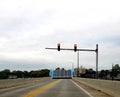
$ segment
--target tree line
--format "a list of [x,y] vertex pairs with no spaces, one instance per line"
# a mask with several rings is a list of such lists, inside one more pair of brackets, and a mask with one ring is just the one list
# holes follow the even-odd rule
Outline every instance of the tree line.
[[[108,70],[103,70],[99,71],[98,76],[100,79],[113,79],[111,80],[117,79],[118,75],[120,77],[120,67],[119,64],[116,64],[112,66],[112,69]],[[90,78],[96,78],[96,71],[94,71],[91,67],[90,69],[86,69],[86,72],[83,74],[81,74],[81,77]],[[118,80],[120,80],[120,78],[119,78]]]
[[[48,77],[49,75],[50,70],[48,69],[37,70],[29,71],[30,72],[26,71],[22,71],[18,70],[10,71],[9,69],[5,69],[5,70],[0,71],[0,79],[16,78],[31,78],[44,77]],[[103,70],[99,71],[99,73],[98,77],[101,79],[113,79],[111,80],[117,79],[118,75],[119,76],[118,80],[120,80],[120,68],[119,64],[116,64],[112,66],[112,69],[108,70]],[[88,78],[96,78],[96,71],[94,71],[91,67],[90,69],[87,69],[86,68],[85,73],[80,74],[81,77]],[[55,69],[59,69],[61,68],[57,68]],[[62,69],[64,69],[63,67]]]
[[50,70],[46,69],[39,70],[29,71],[31,72],[26,71],[22,71],[18,70],[10,71],[9,69],[5,69],[5,70],[0,71],[0,79],[4,79],[13,78],[34,78],[41,77],[45,77],[49,76],[49,74]]

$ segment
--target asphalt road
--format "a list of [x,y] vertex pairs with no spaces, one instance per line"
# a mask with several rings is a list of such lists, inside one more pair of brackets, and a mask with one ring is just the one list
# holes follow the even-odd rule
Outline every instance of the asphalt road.
[[17,86],[12,88],[6,89],[1,89],[0,92],[0,97],[93,97],[89,95],[88,94],[85,90],[82,89],[74,83],[71,79],[53,80],[52,79],[41,83],[36,83],[27,85]]

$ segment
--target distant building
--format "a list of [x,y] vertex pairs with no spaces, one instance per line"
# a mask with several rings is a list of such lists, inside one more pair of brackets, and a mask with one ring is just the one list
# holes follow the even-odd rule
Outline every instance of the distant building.
[[81,66],[80,67],[79,69],[77,68],[74,69],[75,74],[73,75],[75,76],[79,76],[77,75],[81,76],[79,75],[84,74],[86,73],[86,68],[85,68]]
[[81,74],[85,74],[86,72],[86,68],[81,66],[80,65],[79,72]]

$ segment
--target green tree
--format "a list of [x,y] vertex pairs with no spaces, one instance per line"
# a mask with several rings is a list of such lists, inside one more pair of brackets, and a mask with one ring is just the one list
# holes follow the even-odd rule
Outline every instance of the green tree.
[[115,64],[113,67],[113,69],[119,70],[120,69],[119,64]]
[[58,68],[57,66],[56,70],[60,70],[59,66]]
[[44,69],[40,71],[40,77],[45,77],[49,76],[49,74],[50,70],[46,69]]
[[30,73],[28,71],[24,71],[23,74],[24,74],[24,78],[29,78],[30,77]]
[[63,67],[61,70],[65,70]]
[[120,68],[119,64],[115,64],[112,68],[112,75],[113,77],[117,77],[118,73],[120,72]]
[[105,71],[103,70],[101,70],[99,74],[99,77],[102,79],[105,75]]
[[109,73],[110,73],[109,70],[101,70],[99,74],[99,76],[102,80],[102,78],[106,78],[106,80]]
[[39,77],[39,71],[31,71],[30,73],[31,77]]
[[24,72],[23,72],[19,70],[18,71],[14,70],[13,72],[12,70],[12,75],[16,75],[18,79],[19,78],[24,78]]
[[0,72],[0,78],[3,79],[7,79],[11,73],[9,69],[6,69]]
[[91,78],[95,78],[96,73],[91,67],[90,69],[86,69],[85,77]]

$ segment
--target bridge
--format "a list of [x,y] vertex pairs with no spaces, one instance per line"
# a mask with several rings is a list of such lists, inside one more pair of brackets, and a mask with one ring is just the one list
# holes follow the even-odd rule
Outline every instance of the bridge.
[[74,70],[73,69],[65,70],[58,69],[56,70],[50,70],[50,77],[53,79],[57,79],[61,78],[62,79],[66,79],[71,78],[69,79],[73,78],[74,72]]

